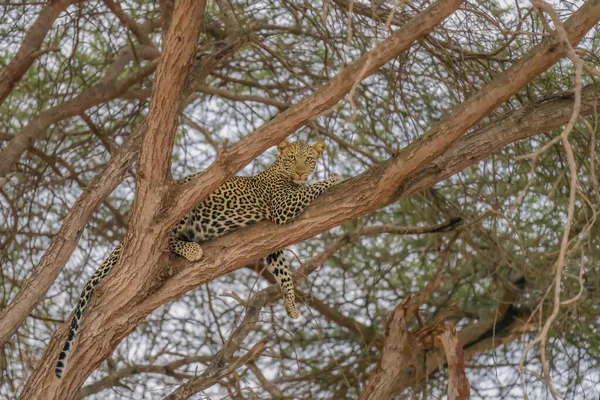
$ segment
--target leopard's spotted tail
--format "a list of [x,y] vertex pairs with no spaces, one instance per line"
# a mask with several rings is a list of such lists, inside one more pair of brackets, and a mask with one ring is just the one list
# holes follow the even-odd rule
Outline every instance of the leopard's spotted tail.
[[80,321],[88,306],[89,301],[94,289],[104,278],[118,261],[121,248],[120,243],[113,251],[109,257],[87,282],[81,294],[76,308],[73,314],[71,321],[67,338],[58,359],[55,370],[55,375],[60,379],[66,367],[68,355],[71,349],[75,337],[79,329]]
[[[79,327],[79,321],[81,317],[85,311],[87,307],[87,303],[89,296],[84,298],[83,292],[77,307],[72,318],[67,338],[58,359],[55,370],[55,375],[60,379],[64,370],[66,366],[68,353],[71,349],[74,338],[78,331]],[[85,288],[88,289],[89,281]]]
[[285,257],[283,251],[279,250],[266,257],[267,268],[274,276],[280,286],[283,293],[285,306],[288,316],[294,319],[299,317],[298,309],[295,303],[295,298],[294,287],[288,262]]

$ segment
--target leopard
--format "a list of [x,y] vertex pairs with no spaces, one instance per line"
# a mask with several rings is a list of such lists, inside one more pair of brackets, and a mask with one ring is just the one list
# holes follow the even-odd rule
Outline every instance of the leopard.
[[[303,141],[290,142],[285,140],[277,146],[278,154],[276,159],[268,168],[254,176],[234,176],[227,180],[181,219],[172,230],[169,239],[169,248],[171,252],[192,262],[198,261],[204,256],[200,243],[221,237],[228,233],[263,220],[269,220],[280,226],[292,222],[316,197],[343,180],[339,175],[334,175],[323,181],[307,184],[308,178],[315,169],[317,161],[324,153],[326,146],[322,140],[310,145]],[[122,243],[119,243],[104,262],[86,283],[71,318],[68,334],[55,368],[55,374],[60,380],[66,367],[67,359],[94,290],[104,279],[118,262],[122,249]],[[292,279],[290,265],[282,250],[277,250],[264,259],[267,269],[274,277],[281,290],[287,315],[294,320],[300,316],[295,301],[294,285]],[[198,174],[192,174],[179,181],[183,184],[188,183]]]

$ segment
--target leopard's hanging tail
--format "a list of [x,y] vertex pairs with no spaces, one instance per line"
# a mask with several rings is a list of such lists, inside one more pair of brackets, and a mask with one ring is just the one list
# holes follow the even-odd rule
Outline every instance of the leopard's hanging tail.
[[67,338],[58,359],[55,370],[55,375],[60,379],[66,367],[68,355],[71,349],[75,337],[79,329],[80,321],[88,306],[90,299],[95,287],[100,283],[118,261],[121,248],[120,243],[113,251],[108,258],[87,282],[81,294],[76,308],[72,317]]
[[280,286],[283,293],[285,307],[288,316],[294,319],[298,319],[299,315],[295,300],[294,285],[292,279],[289,264],[281,250],[279,250],[266,257],[267,268],[274,276]]
[[68,353],[71,349],[74,338],[79,329],[79,322],[83,314],[87,308],[87,304],[89,300],[89,294],[94,290],[89,280],[80,298],[78,304],[71,321],[67,338],[58,359],[55,370],[55,373],[58,378],[62,378],[62,374],[66,366]]

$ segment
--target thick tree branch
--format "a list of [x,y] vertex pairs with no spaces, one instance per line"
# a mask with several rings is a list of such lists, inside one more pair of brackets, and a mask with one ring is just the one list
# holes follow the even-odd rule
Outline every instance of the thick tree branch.
[[[204,15],[205,2],[190,1],[188,10],[181,2],[176,3],[172,22],[167,37],[164,51],[156,73],[152,92],[150,109],[147,119],[148,127],[142,141],[138,171],[138,181],[136,187],[136,203],[144,203],[144,191],[150,191],[164,185],[170,177],[170,169],[176,121],[187,75],[195,50],[200,24]],[[136,208],[134,204],[134,214]]]
[[[96,177],[87,187],[74,204],[48,248],[30,277],[25,281],[16,297],[0,314],[0,347],[4,345],[17,330],[27,316],[44,296],[70,257],[76,246],[86,223],[91,215],[105,199],[127,176],[129,167],[137,155],[136,149],[139,145],[141,137],[134,134],[120,149],[118,153],[113,157],[101,175]],[[145,131],[145,123],[139,129]]]
[[397,382],[402,372],[408,366],[417,364],[417,357],[421,354],[422,348],[415,335],[408,329],[408,325],[415,316],[419,306],[418,302],[411,301],[410,297],[406,297],[394,310],[389,317],[387,326],[385,332],[385,342],[383,347],[381,356],[360,398],[362,400],[384,400],[391,399],[393,384]]
[[[420,179],[410,179],[397,194],[397,198],[424,189],[423,180],[427,181],[429,186],[496,152],[500,148],[512,142],[555,128],[568,121],[573,101],[572,97],[565,96],[518,110],[483,128],[467,136],[451,148],[448,156],[444,155],[433,162],[434,167],[425,170]],[[333,209],[343,204],[337,199],[337,195],[332,191],[319,199],[309,211],[312,215],[304,215],[291,226],[276,227],[267,223],[258,225],[252,228],[233,233],[212,244],[213,254],[233,248],[242,241],[253,241],[247,248],[252,248],[260,243],[273,248],[272,241],[287,235],[302,226],[305,230],[309,225],[314,232],[315,224]],[[583,113],[590,114],[599,105],[600,85],[592,85],[584,90]],[[183,260],[175,259],[170,261],[176,269],[182,269],[181,276],[193,276],[195,267]],[[478,328],[474,335],[458,332],[462,344],[466,342],[462,339],[466,335],[475,339],[490,328],[487,324]],[[212,271],[195,270],[197,276],[199,271],[204,277]],[[219,265],[219,261],[225,261],[229,256],[225,255],[214,264]],[[471,357],[470,347],[465,352],[465,357]],[[256,237],[266,236],[265,240],[257,241]],[[141,304],[145,307],[151,308],[151,304]],[[98,314],[110,310],[98,310]],[[89,323],[95,322],[88,317]]]
[[[354,63],[347,67],[329,84],[297,105],[291,108],[260,129],[262,138],[255,140],[254,134],[229,150],[229,164],[236,163],[230,167],[214,164],[194,181],[187,185],[186,198],[182,198],[179,190],[173,190],[172,203],[178,203],[178,210],[171,211],[169,220],[173,223],[191,207],[211,192],[227,177],[235,173],[271,145],[265,144],[265,136],[268,143],[276,144],[308,119],[315,117],[314,113],[325,110],[339,101],[350,89],[354,81],[365,77],[374,72],[374,68],[384,64],[399,54],[411,44],[413,39],[432,30],[438,23],[463,2],[454,0],[434,5],[416,17],[402,29]],[[71,240],[52,247],[46,252],[34,274],[27,282],[25,288],[36,285],[37,293],[30,290],[22,291],[0,317],[0,321],[9,320],[9,325],[0,325],[0,343],[4,343],[8,339],[47,290],[62,268],[75,247],[77,240]],[[215,68],[218,63],[244,44],[247,36],[239,35],[227,40],[218,47],[210,58],[197,61],[188,78],[186,94],[193,93],[195,87],[203,82],[209,71]],[[145,121],[123,147],[121,153],[125,156],[118,165],[112,163],[106,168],[114,173],[120,171],[121,175],[136,157],[141,135],[146,129]],[[94,181],[103,181],[101,192],[92,191],[89,196],[84,193],[85,198],[92,198],[91,193],[95,193],[103,199],[119,184],[113,176],[106,180],[107,175],[103,174]],[[64,238],[78,238],[85,220],[81,218],[73,219],[78,222],[70,229],[65,225],[72,220],[68,217],[63,227],[70,234],[63,236],[59,234],[55,242]],[[97,206],[95,201],[88,203],[88,207],[82,210],[81,216],[90,215]],[[200,193],[195,193],[192,187],[204,188]],[[312,112],[306,113],[305,107],[310,105]],[[367,71],[362,68],[368,63],[371,68]],[[51,266],[51,272],[46,271]]]
[[[397,196],[404,196],[424,189],[484,159],[509,144],[560,127],[568,122],[571,117],[574,100],[574,94],[562,94],[540,102],[536,102],[517,110],[506,114],[495,121],[467,135],[420,172],[407,180],[397,192]],[[585,87],[582,91],[580,116],[584,116],[597,113],[600,106],[600,84],[595,84]]]
[[[439,159],[442,165],[424,168],[417,174],[411,174],[407,164],[415,166],[429,158],[428,154],[419,154],[428,149],[437,154],[440,148],[431,144],[436,142],[443,148],[448,140],[443,133],[457,135],[454,126],[464,126],[464,118],[473,119],[474,115],[484,116],[489,110],[488,91],[501,91],[497,95],[506,96],[502,84],[516,92],[518,88],[508,81],[518,70],[533,79],[529,70],[539,70],[539,63],[549,64],[548,59],[557,60],[563,46],[553,46],[555,39],[547,39],[525,57],[526,63],[519,63],[483,88],[463,105],[427,134],[425,139],[420,140],[407,150],[359,176],[336,187],[315,201],[297,221],[289,225],[274,227],[266,221],[244,231],[234,233],[204,246],[206,259],[189,267],[182,259],[175,262],[176,268],[182,270],[175,279],[170,280],[155,294],[148,298],[143,307],[149,306],[148,311],[162,303],[167,298],[172,299],[190,289],[265,256],[275,248],[281,248],[308,238],[333,227],[348,219],[355,218],[391,203],[399,198],[431,185],[435,182],[461,170],[509,143],[534,134],[523,128],[537,128],[550,126],[528,116],[527,121],[518,121],[516,130],[496,137],[490,137],[489,132],[498,133],[497,127],[468,136]],[[578,32],[577,39],[585,33],[582,27],[591,29],[600,17],[600,1],[593,1],[588,3],[569,19],[566,25]],[[553,115],[554,126],[560,125],[561,116],[556,108],[551,107],[557,114]],[[455,158],[457,151],[465,152],[459,159]],[[477,145],[475,149],[464,145]],[[477,99],[487,99],[478,104]],[[537,110],[543,114],[546,109]],[[429,182],[425,187],[423,181]],[[438,164],[438,159],[432,165]]]
[[[164,50],[158,66],[146,128],[142,138],[138,171],[136,178],[136,191],[130,219],[128,234],[125,239],[125,245],[120,257],[120,264],[135,257],[137,264],[152,263],[138,270],[125,285],[123,292],[109,292],[107,298],[116,295],[115,308],[126,307],[129,300],[139,295],[148,280],[138,279],[137,273],[146,276],[159,268],[154,265],[157,252],[161,249],[152,248],[154,242],[144,239],[144,235],[132,235],[131,232],[144,232],[153,230],[160,236],[166,235],[166,229],[162,230],[156,227],[153,220],[161,205],[161,201],[170,180],[170,164],[177,118],[184,90],[184,86],[195,50],[200,26],[206,5],[206,1],[188,0],[180,0],[176,3]],[[87,375],[82,374],[80,369],[71,368],[59,383],[55,378],[49,379],[48,371],[38,371],[39,375],[33,375],[24,391],[24,397],[42,398],[42,394],[47,398],[73,398]],[[34,383],[37,377],[43,380],[39,385]]]
[[[510,68],[482,88],[460,105],[449,115],[420,138],[402,150],[399,156],[389,161],[396,166],[391,167],[381,175],[381,181],[387,181],[388,186],[394,188],[400,186],[404,180],[418,172],[430,162],[444,152],[470,128],[532,80],[550,67],[567,53],[556,37],[544,39],[541,43],[523,57]],[[600,1],[592,0],[587,2],[564,23],[570,42],[577,43],[600,19]],[[381,207],[388,202],[387,196],[383,196]],[[397,168],[402,168],[403,172],[399,174]]]

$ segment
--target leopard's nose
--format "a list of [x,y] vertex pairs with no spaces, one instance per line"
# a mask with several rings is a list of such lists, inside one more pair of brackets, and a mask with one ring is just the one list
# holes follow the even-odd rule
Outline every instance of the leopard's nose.
[[304,160],[297,160],[295,168],[295,172],[300,175],[303,175],[306,171],[307,169],[306,164]]

